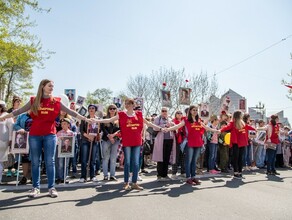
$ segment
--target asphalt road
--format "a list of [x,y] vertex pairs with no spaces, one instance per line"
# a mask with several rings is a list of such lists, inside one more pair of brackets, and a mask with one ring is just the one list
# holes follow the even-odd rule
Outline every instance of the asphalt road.
[[[45,184],[42,184],[41,193],[39,197],[32,199],[27,197],[28,191],[31,187],[31,185],[17,187],[11,184],[0,186],[0,219],[6,220],[15,219],[42,219],[46,220],[67,219],[149,219],[227,219],[292,219],[292,170],[279,170],[281,176],[272,176],[268,177],[264,174],[264,170],[252,173],[245,173],[245,179],[241,180],[235,180],[229,175],[212,175],[206,174],[201,177],[202,185],[198,186],[190,186],[179,180],[164,182],[157,182],[153,169],[151,173],[143,176],[143,180],[141,184],[145,189],[141,192],[134,190],[125,192],[122,188],[122,172],[118,172],[119,182],[105,182],[101,181],[100,185],[90,182],[83,184],[79,183],[74,180],[69,184],[61,184],[56,186],[59,193],[59,197],[54,199],[49,197]],[[97,178],[102,179],[102,175]]]

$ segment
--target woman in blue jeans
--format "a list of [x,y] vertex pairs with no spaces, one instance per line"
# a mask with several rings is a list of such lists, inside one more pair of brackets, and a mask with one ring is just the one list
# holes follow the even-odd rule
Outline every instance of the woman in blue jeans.
[[[135,103],[133,99],[125,99],[125,106],[126,110],[118,112],[116,116],[106,119],[93,119],[92,122],[105,123],[110,123],[119,120],[119,125],[121,133],[123,149],[124,151],[124,189],[127,190],[135,189],[138,190],[143,190],[143,188],[137,184],[137,180],[139,168],[140,149],[142,145],[142,134],[144,123],[148,125],[157,129],[163,129],[158,126],[151,123],[144,119],[141,111],[134,111]],[[129,185],[129,177],[130,167],[131,161],[133,165],[133,169],[132,186]]]
[[[82,141],[80,149],[81,153],[81,177],[79,181],[79,182],[83,183],[87,181],[87,168],[89,165],[89,170],[90,180],[94,182],[98,181],[95,175],[96,171],[96,165],[97,161],[100,162],[100,156],[99,158],[100,152],[99,139],[99,128],[97,124],[95,122],[91,128],[89,128],[89,124],[86,122],[81,122],[80,129],[80,130]],[[92,104],[91,103],[88,107],[88,120],[89,120],[96,117],[95,114],[97,110],[97,106]]]
[[[117,154],[117,150],[120,143],[119,133],[120,131],[119,124],[118,120],[113,122],[104,124],[101,125],[101,129],[103,133],[102,140],[103,140],[102,145],[103,164],[102,166],[103,168],[104,180],[118,181],[117,180],[115,176],[116,164]],[[105,118],[109,118],[113,117],[118,114],[117,113],[117,109],[116,105],[112,104],[108,106],[107,110],[107,114]],[[110,168],[110,178],[108,175],[108,165]]]
[[277,115],[273,115],[269,118],[271,118],[267,128],[267,148],[266,152],[267,158],[267,175],[281,175],[276,171],[275,167],[276,155],[277,144],[278,146],[280,143],[279,138],[279,134],[280,130],[278,122],[279,122],[279,119]]
[[0,117],[0,121],[16,116],[29,110],[31,110],[30,116],[33,119],[30,130],[29,141],[32,169],[33,188],[28,197],[37,197],[40,193],[40,177],[41,155],[44,150],[44,158],[46,166],[46,171],[48,179],[48,183],[49,195],[53,198],[59,196],[54,186],[55,180],[55,155],[57,142],[55,120],[58,116],[61,110],[67,112],[68,114],[81,120],[87,120],[86,118],[71,110],[62,103],[60,97],[53,97],[52,93],[54,88],[54,82],[45,78],[39,83],[37,94],[35,97],[31,97],[30,101],[21,108],[7,115]]

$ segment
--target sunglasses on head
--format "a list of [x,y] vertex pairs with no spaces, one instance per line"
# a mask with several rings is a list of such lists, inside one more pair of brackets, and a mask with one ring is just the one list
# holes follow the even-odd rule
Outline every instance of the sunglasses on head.
[[116,110],[116,108],[109,108],[109,110]]

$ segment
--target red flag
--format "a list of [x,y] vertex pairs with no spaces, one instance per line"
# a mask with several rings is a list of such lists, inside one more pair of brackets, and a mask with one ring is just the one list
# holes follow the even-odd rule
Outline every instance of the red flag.
[[292,89],[292,85],[284,85],[287,87],[291,89]]

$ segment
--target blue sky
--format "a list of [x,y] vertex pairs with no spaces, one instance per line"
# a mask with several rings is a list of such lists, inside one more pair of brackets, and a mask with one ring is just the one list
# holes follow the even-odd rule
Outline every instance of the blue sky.
[[[42,7],[52,9],[49,14],[30,12],[31,18],[35,20],[38,26],[32,30],[42,40],[43,48],[57,52],[51,58],[45,62],[46,69],[35,69],[33,75],[35,88],[42,78],[49,78],[55,81],[55,95],[62,94],[65,88],[76,88],[78,95],[85,96],[88,91],[93,91],[97,88],[108,88],[117,93],[125,88],[128,78],[137,74],[150,74],[161,67],[179,69],[185,68],[186,74],[196,74],[204,71],[211,75],[224,69],[252,55],[292,34],[292,1],[286,0],[247,0],[243,1],[225,0],[220,1],[214,0],[199,1],[193,0],[129,0],[109,1],[89,0],[85,1],[77,0],[52,1],[40,1]],[[287,75],[292,69],[292,61],[289,56],[292,51],[292,36],[286,40],[255,57],[229,70],[217,75],[220,93],[222,94],[230,88],[247,98],[248,106],[254,106],[260,101],[266,104],[267,112],[285,110],[285,114],[292,122],[292,102],[286,98],[287,90],[280,82],[282,78],[289,79]]]

